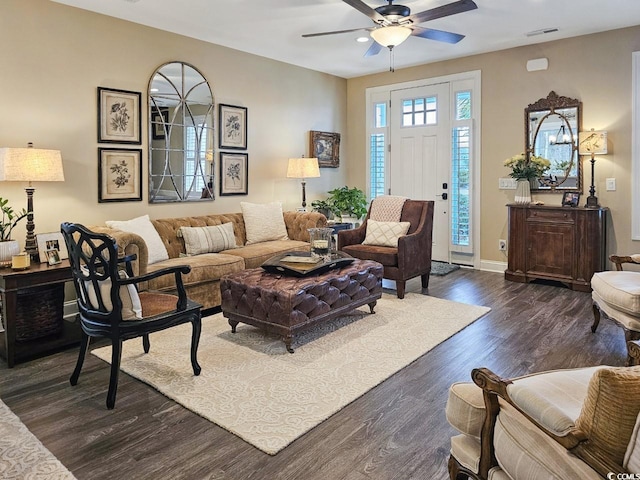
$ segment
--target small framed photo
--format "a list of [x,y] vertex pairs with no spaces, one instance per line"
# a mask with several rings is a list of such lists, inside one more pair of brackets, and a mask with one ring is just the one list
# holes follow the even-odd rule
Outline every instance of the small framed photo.
[[335,168],[339,167],[340,162],[339,159],[340,135],[339,133],[334,133],[315,131],[310,131],[310,155],[318,159],[319,167],[326,167]]
[[68,258],[68,252],[62,234],[59,232],[53,232],[49,233],[36,234],[36,239],[40,262],[43,263],[56,264],[51,262],[51,257],[53,254],[49,252],[55,251],[55,256],[57,259],[57,263]]
[[220,196],[231,195],[248,195],[248,154],[244,153],[230,153],[220,152]]
[[165,107],[159,107],[158,109],[154,108],[151,115],[151,120],[152,140],[161,140],[165,139],[165,127],[168,123],[169,115],[169,109]]
[[137,149],[98,148],[98,203],[129,201],[142,201],[142,149]]
[[141,144],[141,93],[137,92],[98,87],[97,91],[98,101],[98,143]]
[[55,265],[61,263],[61,259],[59,253],[59,251],[55,249],[51,249],[53,250],[48,250],[46,251],[47,259],[49,265]]
[[562,202],[562,206],[565,207],[577,207],[578,205],[580,194],[575,192],[565,192],[563,195]]
[[247,150],[247,108],[243,107],[220,104],[219,109],[220,134],[219,141],[219,147],[222,149],[230,149]]

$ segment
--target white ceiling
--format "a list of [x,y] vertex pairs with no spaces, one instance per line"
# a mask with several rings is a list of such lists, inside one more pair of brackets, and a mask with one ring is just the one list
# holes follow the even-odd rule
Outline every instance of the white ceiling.
[[[376,57],[363,58],[369,44],[358,43],[354,40],[366,31],[303,39],[302,34],[373,26],[373,22],[363,14],[339,0],[52,0],[59,3],[77,7],[195,38],[288,63],[347,78],[389,70],[390,60],[388,50],[384,49]],[[479,9],[420,24],[424,26],[463,34],[467,37],[454,46],[413,36],[394,49],[395,68],[400,68],[602,31],[640,24],[640,0],[475,0]],[[397,3],[410,7],[412,14],[451,2],[451,0],[397,0]],[[525,33],[548,28],[559,28],[558,32],[529,37]],[[386,4],[386,0],[363,0],[373,8]]]

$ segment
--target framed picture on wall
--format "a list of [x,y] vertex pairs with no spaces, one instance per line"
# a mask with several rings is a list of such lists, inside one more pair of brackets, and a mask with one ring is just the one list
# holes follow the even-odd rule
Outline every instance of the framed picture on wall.
[[219,109],[220,134],[219,139],[219,147],[222,149],[232,149],[247,150],[247,108],[243,107],[220,104]]
[[315,131],[310,131],[310,155],[318,159],[319,167],[326,167],[335,168],[339,167],[339,157],[340,135],[339,133],[334,133]]
[[137,92],[98,87],[98,143],[141,144],[141,93]]
[[248,153],[234,153],[220,152],[220,196],[231,195],[244,195],[248,194]]
[[137,149],[98,148],[98,200],[100,202],[142,201],[142,149]]

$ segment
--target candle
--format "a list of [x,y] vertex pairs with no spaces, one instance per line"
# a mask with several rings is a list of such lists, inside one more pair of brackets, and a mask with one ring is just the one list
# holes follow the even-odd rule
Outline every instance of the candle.
[[30,268],[30,255],[27,253],[20,253],[20,254],[12,256],[12,269],[17,270],[24,270]]

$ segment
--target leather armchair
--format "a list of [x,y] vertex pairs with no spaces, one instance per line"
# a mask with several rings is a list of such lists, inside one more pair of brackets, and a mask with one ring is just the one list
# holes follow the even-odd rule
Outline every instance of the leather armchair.
[[[461,434],[452,437],[449,470],[451,480],[475,479],[536,480],[548,480],[618,478],[618,474],[640,472],[640,439],[638,432],[640,425],[640,404],[636,401],[640,391],[640,367],[615,367],[597,366],[591,367],[543,372],[512,379],[501,378],[486,368],[474,369],[472,373],[473,383],[467,382],[455,383],[450,387],[446,410],[447,421]],[[640,355],[640,347],[637,342],[631,342],[630,351],[634,355]]]
[[422,288],[428,288],[429,276],[431,269],[432,237],[434,206],[434,201],[414,200],[406,200],[403,207],[400,221],[409,222],[410,227],[406,235],[399,238],[397,248],[362,244],[366,236],[367,222],[371,213],[371,207],[361,226],[357,229],[338,231],[338,249],[356,258],[367,260],[373,260],[383,265],[384,269],[383,278],[395,280],[398,299],[404,298],[406,281],[417,276],[421,276]]

